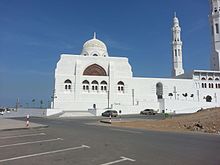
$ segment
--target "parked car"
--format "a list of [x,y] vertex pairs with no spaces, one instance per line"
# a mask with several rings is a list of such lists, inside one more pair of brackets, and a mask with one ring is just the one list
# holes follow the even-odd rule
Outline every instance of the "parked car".
[[108,110],[104,112],[103,111],[102,116],[108,117],[112,116],[110,117],[117,117],[118,116],[118,112],[115,110]]
[[155,110],[151,109],[146,109],[142,111],[141,110],[140,114],[147,115],[155,115],[157,112]]

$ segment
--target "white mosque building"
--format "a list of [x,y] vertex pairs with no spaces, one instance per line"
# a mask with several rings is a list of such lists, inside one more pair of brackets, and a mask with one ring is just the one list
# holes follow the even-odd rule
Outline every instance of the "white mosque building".
[[184,73],[182,55],[182,51],[181,30],[178,19],[175,14],[173,19],[172,36],[172,78],[151,78],[133,77],[132,68],[127,57],[111,57],[108,52],[107,46],[103,42],[96,38],[96,33],[94,37],[84,43],[82,51],[80,55],[66,54],[62,54],[57,64],[55,72],[55,83],[53,100],[51,108],[47,110],[47,116],[62,112],[62,116],[75,116],[84,114],[98,116],[107,109],[119,110],[124,114],[136,114],[145,109],[154,109],[159,112],[174,113],[191,113],[203,108],[216,107],[220,106],[220,45],[220,32],[219,28],[220,20],[220,0],[210,0],[211,6],[210,22],[212,29],[212,43],[211,70],[194,70],[189,73]]

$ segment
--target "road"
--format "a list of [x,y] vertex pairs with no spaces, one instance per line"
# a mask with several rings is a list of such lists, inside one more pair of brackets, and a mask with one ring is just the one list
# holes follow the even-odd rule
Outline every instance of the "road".
[[112,164],[119,165],[159,165],[163,164],[168,165],[218,165],[220,164],[220,135],[212,135],[189,133],[182,133],[158,132],[133,129],[118,128],[110,126],[102,125],[98,123],[99,118],[79,119],[61,119],[31,118],[31,122],[49,125],[49,128],[39,129],[5,131],[0,133],[0,164],[15,165],[31,165],[47,165],[51,164],[56,165],[68,165],[72,164],[79,165],[108,165]]

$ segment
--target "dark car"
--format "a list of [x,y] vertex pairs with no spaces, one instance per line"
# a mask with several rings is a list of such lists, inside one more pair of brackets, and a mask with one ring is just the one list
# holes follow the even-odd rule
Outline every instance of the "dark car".
[[151,109],[146,109],[142,111],[141,110],[140,114],[147,115],[155,115],[157,112],[155,110]]
[[104,112],[103,111],[102,116],[108,117],[112,116],[110,117],[117,117],[118,116],[118,112],[115,110],[108,110]]

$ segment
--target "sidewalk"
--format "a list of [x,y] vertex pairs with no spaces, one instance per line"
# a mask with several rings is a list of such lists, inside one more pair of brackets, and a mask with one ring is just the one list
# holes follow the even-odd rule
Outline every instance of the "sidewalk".
[[17,120],[13,119],[7,119],[1,118],[0,121],[0,131],[16,130],[23,129],[27,129],[40,128],[44,128],[49,126],[46,125],[38,124],[36,123],[32,123],[30,120],[29,127],[26,127],[26,121]]

